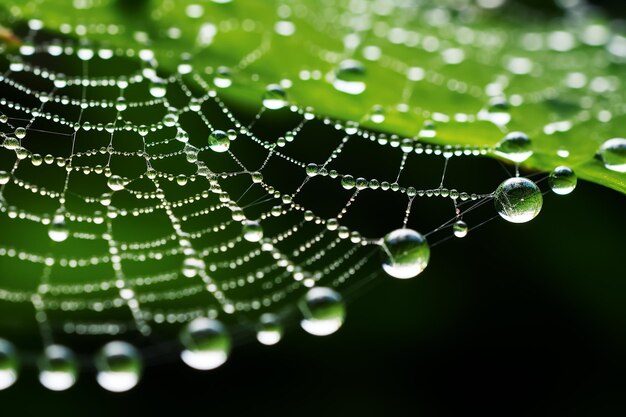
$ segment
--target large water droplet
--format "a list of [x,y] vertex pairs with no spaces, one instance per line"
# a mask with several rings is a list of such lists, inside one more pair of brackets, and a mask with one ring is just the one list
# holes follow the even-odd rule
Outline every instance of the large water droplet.
[[531,140],[529,139],[527,135],[521,132],[511,132],[501,141],[497,144],[493,153],[517,163],[525,162],[533,153]]
[[279,318],[275,315],[270,313],[265,313],[260,317],[256,336],[259,342],[265,345],[273,345],[277,343],[281,340],[283,331],[282,325]]
[[227,359],[230,352],[230,339],[222,323],[218,321],[202,317],[199,317],[188,323],[181,332],[180,337],[181,342],[185,348],[181,355],[182,360],[190,367],[201,370],[209,370],[214,369],[222,365]]
[[259,242],[263,237],[263,231],[262,227],[258,221],[248,220],[243,222],[243,238],[249,242]]
[[66,223],[65,219],[65,215],[62,213],[58,213],[54,215],[51,225],[48,230],[48,235],[50,239],[56,242],[62,242],[66,240],[69,236],[69,230]]
[[403,279],[413,278],[422,272],[428,264],[430,253],[430,248],[425,238],[419,233],[411,229],[403,228],[393,231],[385,236],[381,246],[384,259],[382,265],[385,272],[391,276],[396,278]]
[[4,339],[0,339],[0,390],[3,390],[13,385],[18,377],[18,370],[19,364],[16,350],[12,344]]
[[341,62],[334,74],[333,85],[336,90],[349,94],[356,95],[363,93],[366,88],[366,83],[364,82],[365,72],[365,67],[358,61],[349,59]]
[[613,138],[604,142],[599,149],[597,155],[607,169],[622,173],[626,173],[626,139],[620,138]]
[[286,97],[286,92],[280,85],[276,84],[272,84],[267,86],[266,90],[263,96],[263,100],[262,102],[264,107],[271,110],[275,110],[280,109],[284,107],[288,104]]
[[494,202],[496,210],[503,219],[513,223],[525,223],[535,218],[539,213],[542,207],[543,200],[542,193],[535,183],[528,179],[520,177],[506,179],[497,189],[494,194]]
[[549,184],[553,192],[560,195],[566,195],[571,193],[575,188],[577,184],[577,178],[573,170],[568,167],[564,166],[559,166],[554,169],[551,173],[549,177]]
[[68,389],[74,385],[77,379],[77,363],[74,355],[72,351],[66,347],[59,345],[50,345],[45,349],[43,354],[39,361],[39,379],[42,385],[47,388],[54,391],[63,391]]
[[230,145],[230,141],[227,134],[223,131],[219,130],[214,130],[209,136],[208,140],[209,148],[215,152],[222,153],[228,150]]
[[127,391],[136,386],[139,381],[142,371],[142,367],[140,355],[136,348],[126,342],[118,341],[114,341],[105,345],[97,355],[95,362],[97,373],[97,382],[105,389],[112,392],[122,392]]
[[167,84],[166,80],[159,78],[155,78],[151,81],[149,89],[151,95],[156,98],[161,98],[165,96],[166,94],[166,90]]
[[301,327],[307,332],[313,335],[319,336],[323,336],[331,334],[335,332],[342,326],[345,316],[345,309],[343,301],[339,293],[329,288],[323,287],[316,287],[310,289],[299,303],[299,307],[303,317],[301,323]]
[[201,257],[194,255],[186,257],[184,261],[183,260],[182,272],[185,277],[192,278],[196,276],[204,270],[206,266],[204,261]]

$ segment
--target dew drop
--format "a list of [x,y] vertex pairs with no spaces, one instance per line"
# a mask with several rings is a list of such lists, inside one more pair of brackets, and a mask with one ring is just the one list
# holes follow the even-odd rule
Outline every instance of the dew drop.
[[577,184],[577,178],[573,170],[568,167],[564,166],[559,166],[554,169],[551,173],[549,177],[549,184],[552,190],[555,194],[562,195],[566,195],[571,193],[575,188]]
[[66,347],[59,345],[51,345],[46,347],[42,356],[39,361],[39,380],[42,385],[48,389],[54,391],[63,391],[72,387],[76,383],[78,372],[78,366],[74,355],[72,351]]
[[0,390],[7,389],[15,383],[18,377],[18,369],[19,365],[18,358],[15,348],[12,343],[0,338]]
[[626,173],[626,139],[620,138],[614,138],[606,141],[602,144],[597,153],[597,156],[602,162],[607,169],[617,172]]
[[364,82],[365,72],[365,68],[361,62],[350,59],[341,62],[335,72],[333,81],[332,83],[335,89],[342,92],[353,95],[357,95],[363,93],[366,88],[366,83]]
[[430,256],[430,249],[425,237],[412,229],[402,228],[393,231],[386,235],[381,245],[383,257],[382,267],[386,273],[395,278],[404,279],[412,278],[418,275],[425,269],[428,264]]
[[19,139],[24,139],[26,136],[26,132],[27,134],[26,128],[22,127],[17,127],[19,128],[16,128],[14,133],[16,138]]
[[258,221],[247,220],[243,222],[243,236],[246,241],[251,242],[259,242],[263,237],[263,231],[262,227]]
[[217,67],[215,78],[214,76],[214,83],[216,87],[221,88],[227,88],[232,85],[231,72],[229,68],[224,66]]
[[69,230],[66,223],[65,219],[65,215],[62,213],[58,213],[54,215],[51,225],[48,230],[48,235],[50,239],[56,242],[62,242],[66,240],[69,236]]
[[125,182],[123,178],[121,176],[117,175],[112,175],[108,178],[107,183],[108,187],[113,191],[118,191],[123,190],[125,186]]
[[356,182],[353,176],[351,175],[344,175],[341,180],[341,184],[344,189],[349,190],[355,187],[356,186]]
[[281,340],[283,332],[283,328],[279,318],[274,314],[266,313],[261,315],[257,329],[256,337],[259,342],[265,345],[274,345]]
[[192,278],[196,276],[204,270],[206,266],[203,259],[194,255],[192,255],[185,258],[183,262],[182,271],[183,275],[188,278]]
[[453,231],[454,235],[458,238],[462,238],[468,235],[468,226],[464,221],[460,220],[459,220],[454,223],[453,227]]
[[268,109],[273,110],[281,109],[288,104],[286,99],[287,95],[284,89],[280,85],[276,84],[271,84],[267,87],[263,97],[263,106]]
[[313,177],[319,174],[319,167],[318,165],[314,163],[311,163],[306,166],[306,172],[307,176],[312,177]]
[[10,175],[7,171],[1,170],[0,171],[0,185],[4,185],[8,183],[10,179]]
[[126,342],[118,341],[113,341],[105,345],[96,356],[95,363],[97,371],[96,379],[100,386],[109,391],[114,392],[122,392],[127,391],[136,386],[139,381],[142,370],[141,358],[139,353],[136,348]]
[[219,130],[214,130],[209,136],[208,140],[209,148],[215,152],[221,153],[228,151],[230,145],[230,141],[227,134],[223,131]]
[[494,194],[494,202],[496,210],[501,217],[506,220],[513,223],[525,223],[535,218],[539,213],[542,207],[543,200],[542,193],[535,183],[526,178],[518,177],[506,179],[497,189]]
[[121,112],[127,109],[128,106],[125,98],[123,97],[118,97],[116,100],[115,107],[117,111]]
[[155,98],[161,98],[165,96],[166,94],[166,88],[167,84],[166,80],[159,78],[155,78],[151,81],[149,89],[151,95]]
[[219,321],[201,317],[195,319],[186,325],[181,332],[180,337],[181,342],[185,348],[181,354],[182,360],[190,367],[201,370],[210,370],[218,367],[225,363],[230,352],[230,339],[222,323]]
[[497,144],[494,150],[495,154],[517,163],[525,162],[533,153],[531,140],[529,139],[527,135],[521,132],[511,132],[502,140]]
[[324,287],[314,287],[309,290],[301,300],[298,305],[304,319],[300,323],[303,329],[310,334],[318,336],[322,336],[329,335],[337,331],[343,324],[345,317],[345,307],[341,295],[332,289]]

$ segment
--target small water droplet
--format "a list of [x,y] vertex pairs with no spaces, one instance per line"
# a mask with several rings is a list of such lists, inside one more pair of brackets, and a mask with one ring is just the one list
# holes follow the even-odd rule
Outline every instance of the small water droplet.
[[50,239],[56,242],[62,242],[66,240],[69,236],[69,230],[66,223],[64,213],[58,213],[54,215],[54,216],[48,231],[48,235]]
[[280,85],[276,84],[271,84],[267,87],[263,97],[263,106],[268,109],[273,110],[281,109],[288,104],[287,99],[286,100],[287,95],[284,89]]
[[203,259],[199,257],[194,255],[190,255],[184,259],[182,269],[182,273],[185,277],[192,278],[196,276],[205,269],[206,265]]
[[214,130],[209,136],[208,140],[209,148],[215,152],[221,153],[228,151],[230,145],[230,141],[227,134],[223,131],[219,130]]
[[125,342],[117,341],[107,343],[96,356],[95,364],[97,371],[97,382],[105,389],[112,392],[123,392],[132,389],[139,381],[142,371],[142,367],[140,355],[136,348]]
[[350,59],[341,62],[334,74],[334,78],[332,82],[335,89],[342,92],[353,95],[357,95],[363,93],[366,88],[366,84],[364,80],[365,76],[365,68],[361,62]]
[[529,139],[527,135],[521,132],[511,132],[501,141],[495,146],[494,153],[497,155],[505,158],[517,163],[523,162],[533,155],[533,153],[531,140]]
[[218,367],[225,363],[230,352],[230,339],[222,323],[216,320],[209,319],[204,317],[200,317],[195,319],[186,325],[181,332],[180,337],[181,342],[185,348],[181,354],[182,360],[190,367],[201,370],[210,370]]
[[458,238],[462,238],[466,236],[467,236],[468,230],[468,226],[464,221],[460,220],[459,220],[454,223],[453,227],[453,231],[454,235]]
[[251,242],[259,242],[263,237],[263,231],[262,227],[258,221],[247,220],[243,222],[243,236],[246,241]]
[[577,184],[577,178],[573,170],[568,167],[564,166],[559,166],[554,169],[551,173],[549,177],[549,184],[553,192],[560,195],[566,195],[571,193],[575,188]]
[[383,257],[382,267],[386,273],[395,278],[404,279],[412,278],[418,275],[427,267],[430,256],[430,248],[424,236],[413,230],[405,228],[401,228],[393,231],[386,235],[381,245]]
[[601,160],[606,168],[615,172],[626,173],[626,139],[620,138],[614,138],[606,141],[602,144],[597,153],[597,157]]
[[337,331],[343,324],[345,317],[345,307],[341,295],[332,289],[324,287],[314,287],[309,290],[299,303],[299,307],[303,317],[301,323],[301,327],[310,334],[318,336],[322,336],[329,335]]
[[266,313],[260,316],[256,337],[259,342],[265,345],[273,345],[277,343],[281,340],[283,332],[283,327],[278,316],[270,313]]
[[78,371],[78,366],[73,352],[65,346],[57,345],[48,345],[39,361],[39,379],[41,384],[48,389],[55,391],[63,391],[68,389],[74,385],[77,379]]
[[0,390],[7,389],[15,383],[18,377],[18,369],[19,365],[17,353],[13,344],[4,339],[0,339]]
[[496,210],[501,217],[506,220],[513,223],[525,223],[535,218],[539,213],[542,207],[543,199],[541,191],[534,182],[526,178],[518,177],[510,178],[501,183],[494,194],[494,202]]
[[108,187],[113,191],[119,191],[124,189],[125,185],[125,181],[121,176],[117,175],[112,175],[108,178],[107,183]]

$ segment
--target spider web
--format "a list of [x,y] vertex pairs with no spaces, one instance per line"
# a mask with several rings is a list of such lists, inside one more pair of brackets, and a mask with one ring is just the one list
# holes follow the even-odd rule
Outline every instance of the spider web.
[[[279,101],[278,107],[261,103],[252,111],[224,94],[236,80],[225,69],[196,70],[183,58],[175,75],[162,74],[157,55],[148,48],[118,49],[89,43],[89,30],[79,40],[47,34],[39,20],[31,20],[18,50],[6,49],[1,58],[3,96],[0,100],[0,125],[4,146],[0,151],[0,169],[6,174],[0,189],[0,222],[3,233],[0,255],[3,272],[0,291],[1,305],[22,323],[33,322],[37,329],[11,328],[17,320],[3,321],[6,335],[40,332],[44,345],[61,342],[71,344],[88,336],[95,347],[114,337],[132,338],[140,345],[151,346],[172,339],[182,326],[197,317],[217,318],[226,324],[235,343],[255,329],[261,313],[272,312],[286,322],[296,315],[296,302],[311,286],[337,287],[346,298],[380,275],[380,237],[395,228],[409,227],[424,231],[433,248],[452,236],[451,224],[474,213],[492,199],[492,190],[507,176],[496,166],[487,179],[466,178],[472,164],[484,164],[483,156],[492,151],[492,146],[447,146],[426,143],[436,136],[435,124],[489,121],[498,132],[506,131],[509,111],[487,106],[476,115],[460,113],[447,114],[421,109],[426,122],[415,137],[404,138],[361,127],[361,123],[383,121],[389,109],[375,108],[361,120],[345,122],[319,115],[313,109],[288,103],[281,90],[289,92],[292,82],[284,78],[269,97]],[[416,82],[423,80],[431,87],[475,101],[501,97],[506,79],[478,86],[382,56],[379,65],[407,77],[407,84],[395,109],[401,113],[415,94]],[[304,10],[303,2],[287,2],[278,8],[280,20],[272,30],[283,36],[290,36],[289,10]],[[556,95],[552,87],[545,91],[514,95],[512,101],[532,105]],[[553,133],[567,131],[585,121],[582,109],[568,120],[544,126]],[[267,51],[264,41],[235,66],[241,74]],[[412,43],[411,32],[394,29],[386,31],[388,44]],[[462,48],[436,48],[450,64],[466,58]],[[513,72],[527,71],[530,61],[514,57],[505,62]],[[355,2],[336,14],[357,19],[363,2]],[[602,78],[591,87],[599,91],[614,90],[614,78]],[[321,80],[325,75],[319,70],[302,70],[299,80]],[[569,78],[568,90],[583,82],[584,74],[563,71]],[[329,4],[317,14],[307,7],[306,12],[318,22],[335,9]],[[362,51],[366,59],[376,60],[382,49],[370,46]],[[479,213],[472,229],[493,218],[493,211]],[[206,140],[218,130],[228,137],[212,147]],[[444,7],[430,10],[432,19],[446,19]],[[204,7],[194,3],[186,7],[190,19]],[[333,61],[320,45],[315,57]],[[611,117],[624,112],[621,102],[613,105]],[[371,6],[384,17],[385,1]],[[434,36],[419,43],[424,49],[438,40]],[[333,35],[333,29],[320,22],[319,30]],[[491,47],[487,39],[481,46],[484,52]],[[255,73],[251,77],[262,84],[262,77]],[[256,231],[246,239],[246,228]]]

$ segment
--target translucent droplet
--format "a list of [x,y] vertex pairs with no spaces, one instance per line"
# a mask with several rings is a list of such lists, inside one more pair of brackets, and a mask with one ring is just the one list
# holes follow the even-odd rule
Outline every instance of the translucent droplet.
[[511,132],[501,141],[497,144],[493,153],[517,163],[525,162],[533,153],[531,140],[529,139],[527,135],[521,132]]
[[16,128],[14,133],[16,138],[19,139],[24,139],[26,136],[26,132],[27,134],[26,128],[22,127],[17,127],[19,128]]
[[256,337],[259,342],[265,345],[273,345],[277,343],[281,340],[283,332],[283,328],[279,318],[275,315],[270,313],[264,313],[260,318],[257,331]]
[[509,103],[505,98],[501,97],[495,97],[490,100],[488,109],[486,110],[483,109],[478,116],[480,120],[485,120],[490,122],[498,126],[506,126],[511,120],[511,115],[509,111]]
[[604,142],[599,149],[597,155],[607,169],[617,172],[626,173],[626,139],[620,138],[613,138],[615,139],[610,139]]
[[459,220],[454,223],[453,227],[453,231],[454,235],[458,238],[462,238],[466,236],[468,232],[468,226],[464,221],[460,220]]
[[280,85],[276,84],[272,84],[267,87],[265,92],[263,96],[263,100],[262,102],[264,107],[271,110],[275,110],[280,109],[284,107],[288,104],[286,97],[286,92]]
[[349,190],[355,187],[356,186],[356,182],[353,176],[351,175],[344,175],[342,178],[341,183],[343,188],[347,190]]
[[319,336],[323,336],[331,334],[337,331],[343,324],[345,317],[345,307],[341,295],[332,289],[324,287],[315,287],[310,289],[299,303],[299,308],[303,316],[303,319],[300,324],[305,331],[313,335]]
[[95,363],[97,371],[96,379],[100,386],[109,391],[114,392],[122,392],[127,391],[136,386],[139,381],[142,370],[141,358],[139,353],[136,348],[126,342],[118,341],[114,341],[105,345],[96,356]]
[[230,141],[227,135],[224,131],[218,130],[214,130],[209,136],[208,140],[209,148],[215,152],[222,153],[228,150],[230,145]]
[[64,213],[58,213],[54,215],[54,216],[50,226],[48,230],[48,235],[50,239],[56,242],[62,242],[66,240],[69,236],[69,230],[67,226]]
[[10,174],[6,171],[0,170],[0,185],[4,185],[8,183],[10,179]]
[[113,191],[118,191],[123,190],[125,186],[125,182],[123,178],[121,176],[117,175],[112,175],[108,178],[107,183],[108,187]]
[[196,276],[200,273],[205,270],[206,265],[203,259],[197,256],[189,256],[183,261],[182,272],[185,277],[192,278]]
[[227,88],[232,85],[231,72],[229,68],[224,66],[217,67],[215,78],[214,76],[214,83],[216,87],[223,88]]
[[218,367],[225,363],[230,352],[230,339],[222,323],[218,321],[202,317],[199,317],[188,323],[181,332],[180,337],[181,342],[185,348],[181,355],[182,360],[190,367],[201,370],[210,370]]
[[121,112],[122,111],[126,110],[128,106],[125,98],[123,97],[118,97],[116,101],[115,106],[116,110]]
[[151,95],[156,98],[161,98],[165,96],[166,94],[166,88],[167,84],[166,80],[159,78],[154,78],[151,82],[149,89]]
[[566,195],[571,193],[575,188],[577,184],[577,178],[573,170],[568,167],[564,166],[559,166],[554,169],[551,173],[549,177],[549,184],[553,192],[560,195]]
[[357,95],[363,93],[366,88],[366,84],[364,80],[365,76],[365,67],[358,61],[349,59],[341,62],[334,74],[333,85],[336,90],[353,95]]
[[15,137],[10,136],[6,136],[3,141],[3,145],[6,149],[11,150],[15,150],[19,148],[20,144],[19,140]]
[[258,221],[248,220],[243,222],[243,238],[249,242],[259,242],[263,237],[263,231],[262,227]]
[[48,389],[55,391],[63,391],[72,387],[76,383],[78,372],[78,366],[74,355],[72,351],[66,347],[59,345],[49,345],[45,350],[39,361],[39,379],[42,385]]
[[542,207],[543,200],[541,191],[534,182],[526,178],[520,177],[506,179],[497,189],[494,194],[494,202],[496,210],[503,219],[513,223],[525,223],[535,218],[539,213]]
[[405,228],[401,228],[393,231],[386,235],[381,245],[383,256],[383,260],[382,267],[386,273],[395,278],[404,279],[412,278],[418,275],[425,269],[428,264],[430,256],[430,249],[425,237],[413,230]]
[[17,353],[13,345],[6,340],[0,338],[0,390],[3,390],[13,385],[16,381],[18,377],[18,373],[19,363]]
[[318,165],[314,163],[311,163],[306,166],[306,172],[307,176],[312,177],[318,175],[319,171],[319,167]]

